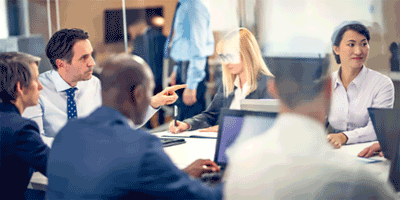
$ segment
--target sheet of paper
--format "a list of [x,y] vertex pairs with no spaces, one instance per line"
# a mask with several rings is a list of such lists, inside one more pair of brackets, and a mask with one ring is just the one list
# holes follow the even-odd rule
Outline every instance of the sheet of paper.
[[199,138],[217,138],[218,134],[217,132],[200,132],[197,130],[193,130],[195,131],[186,131],[181,133],[175,134],[168,131],[163,132],[155,134],[161,137],[182,137]]

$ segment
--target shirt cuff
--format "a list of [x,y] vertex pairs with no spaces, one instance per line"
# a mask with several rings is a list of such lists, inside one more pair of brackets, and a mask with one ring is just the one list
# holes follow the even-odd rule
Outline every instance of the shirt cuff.
[[343,134],[347,136],[348,139],[346,143],[344,144],[351,144],[358,143],[358,138],[357,133],[353,131],[352,132],[348,131],[350,132],[343,132]]

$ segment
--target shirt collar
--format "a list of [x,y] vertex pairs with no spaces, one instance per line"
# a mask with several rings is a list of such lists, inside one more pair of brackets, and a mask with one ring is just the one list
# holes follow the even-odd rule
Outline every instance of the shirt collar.
[[[367,68],[364,66],[362,66],[362,68],[360,72],[357,76],[352,82],[353,83],[359,88],[362,84],[365,79],[366,79],[367,73]],[[334,90],[339,85],[343,85],[342,80],[341,82],[340,76],[341,66],[338,70],[332,74],[333,82],[334,83],[333,88]]]
[[[105,112],[109,114],[107,115],[110,115],[110,118],[116,117],[117,118],[123,122],[131,128],[135,130],[138,128],[133,122],[132,120],[126,117],[120,112],[110,107],[105,106],[103,105],[95,111],[93,112]],[[110,114],[111,112],[113,114]]]
[[343,85],[340,79],[339,72],[340,74],[340,67],[339,70],[338,70],[332,74],[333,83],[334,85],[333,84],[333,89],[337,89],[335,88],[339,85]]
[[[55,86],[57,92],[61,92],[71,88],[71,87],[60,75],[57,70],[52,70],[51,75],[50,75],[52,79]],[[75,87],[79,90],[81,86],[80,82],[79,81]]]
[[367,70],[365,66],[362,66],[362,68],[360,72],[357,76],[352,82],[359,88],[361,87],[364,80],[366,79],[367,75]]
[[133,122],[132,120],[124,116],[122,116],[122,120],[129,125],[129,127],[135,130],[137,129],[137,127]]
[[240,88],[240,81],[238,76],[237,75],[234,81],[234,86],[238,88]]

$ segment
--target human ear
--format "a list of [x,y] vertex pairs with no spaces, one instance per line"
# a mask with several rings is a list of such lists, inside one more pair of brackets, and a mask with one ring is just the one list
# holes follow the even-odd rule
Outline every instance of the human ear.
[[57,68],[64,68],[65,66],[65,62],[64,64],[65,61],[60,59],[56,59],[56,62]]
[[272,81],[271,79],[267,81],[268,92],[273,98],[278,99],[279,99],[278,90],[276,86],[276,83],[274,79]]
[[22,83],[18,81],[16,87],[16,92],[17,96],[21,96],[23,93],[23,88],[21,84]]
[[145,98],[146,94],[145,87],[142,85],[138,85],[140,86],[136,86],[134,90],[132,92],[131,98],[135,106],[139,106],[142,105],[143,102]]
[[336,55],[339,55],[339,47],[337,46],[333,46],[333,50]]

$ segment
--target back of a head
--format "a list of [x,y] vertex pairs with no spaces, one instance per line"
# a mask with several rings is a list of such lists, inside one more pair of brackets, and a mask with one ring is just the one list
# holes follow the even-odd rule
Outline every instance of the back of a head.
[[102,89],[103,93],[108,91],[112,88],[116,88],[123,92],[131,92],[138,86],[142,84],[146,84],[145,81],[152,75],[150,68],[145,61],[141,58],[137,56],[128,54],[119,54],[108,59],[104,64],[102,73],[100,74],[100,78],[102,85]]
[[81,29],[64,29],[57,31],[50,39],[46,47],[46,56],[49,58],[50,62],[55,70],[57,70],[56,60],[61,59],[65,60],[69,63],[70,63],[73,56],[73,52],[72,49],[75,43],[80,40],[84,40],[89,38],[89,37],[88,33]]
[[329,59],[327,55],[325,58],[313,59],[294,59],[289,61],[279,62],[274,62],[273,64],[276,86],[277,84],[278,94],[281,99],[281,101],[291,109],[293,110],[300,106],[307,104],[313,101],[323,90],[325,84],[330,84],[328,77],[329,77]]
[[17,86],[18,81],[22,87],[27,87],[31,84],[32,78],[32,72],[29,64],[33,62],[39,64],[40,58],[23,53],[17,52],[6,52],[6,53],[0,53],[0,102],[6,103],[10,103],[18,98],[16,94]]

